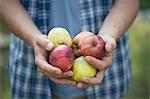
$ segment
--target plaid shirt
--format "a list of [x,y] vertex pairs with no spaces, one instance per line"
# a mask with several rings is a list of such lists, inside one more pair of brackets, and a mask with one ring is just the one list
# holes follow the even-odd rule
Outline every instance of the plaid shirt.
[[[15,99],[51,99],[51,86],[50,86],[48,77],[37,71],[36,67],[34,54],[33,49],[29,45],[19,38],[12,34],[11,38],[10,51],[10,56],[8,69],[10,76],[11,82],[11,86],[12,98]],[[129,87],[130,83],[131,73],[130,59],[128,43],[128,33],[126,33],[121,37],[117,43],[117,47],[116,52],[113,59],[113,65],[106,71],[105,76],[101,84],[99,85],[92,86],[86,89],[88,99],[117,99],[124,95],[127,91]],[[79,0],[80,9],[81,31],[90,31],[96,34],[98,33],[105,18],[108,15],[109,11],[113,4],[113,0]],[[51,0],[22,0],[21,2],[30,15],[32,17],[33,21],[43,34],[47,34],[49,29],[49,18],[50,6]]]

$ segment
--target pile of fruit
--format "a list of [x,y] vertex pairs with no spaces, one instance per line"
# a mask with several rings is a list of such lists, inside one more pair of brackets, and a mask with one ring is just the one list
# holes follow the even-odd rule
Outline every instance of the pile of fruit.
[[92,32],[83,32],[79,33],[76,37],[72,39],[69,33],[66,29],[59,27],[58,27],[50,30],[48,36],[49,41],[51,41],[54,45],[54,49],[50,52],[49,59],[49,63],[54,66],[60,68],[63,72],[67,71],[71,69],[73,70],[73,80],[77,81],[77,82],[81,81],[83,77],[93,77],[96,75],[97,69],[86,61],[84,57],[87,56],[92,56],[99,59],[104,56],[105,50],[104,48],[105,44],[104,40],[100,37],[91,33]]

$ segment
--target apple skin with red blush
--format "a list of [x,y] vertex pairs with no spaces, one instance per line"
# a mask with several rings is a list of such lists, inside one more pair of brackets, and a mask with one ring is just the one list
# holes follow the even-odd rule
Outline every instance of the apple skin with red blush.
[[103,57],[105,54],[105,45],[106,43],[105,42],[100,36],[96,35],[93,35],[89,36],[83,40],[80,46],[80,50],[82,55],[85,56],[91,56],[99,59]]
[[74,81],[79,82],[83,80],[81,79],[85,77],[89,77],[91,78],[95,77],[97,70],[95,67],[86,61],[85,56],[91,56],[100,59],[105,55],[105,47],[106,43],[100,36],[96,35],[95,35],[91,32],[86,31],[80,32],[72,41],[72,39],[69,32],[63,28],[59,27],[53,29],[49,32],[48,39],[54,44],[54,48],[50,53],[48,59],[49,64],[50,64],[55,67],[59,68],[63,71],[61,72],[65,72],[72,69],[73,71],[73,77],[72,77]]
[[73,51],[74,50],[70,47],[66,45],[61,45],[57,47],[50,53],[49,58],[49,63],[54,66],[60,68],[63,72],[67,71],[72,68],[75,57]]
[[73,40],[72,47],[74,51],[74,53],[76,57],[76,58],[82,55],[81,54],[80,48],[82,43],[85,38],[89,36],[94,35],[93,33],[86,31],[82,31],[84,32],[80,32],[77,36],[75,36]]

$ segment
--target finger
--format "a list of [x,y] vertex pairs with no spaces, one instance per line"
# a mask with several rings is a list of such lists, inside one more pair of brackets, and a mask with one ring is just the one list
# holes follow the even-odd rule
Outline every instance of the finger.
[[105,70],[101,70],[103,71],[99,71],[96,76],[95,78],[91,78],[85,77],[82,79],[82,81],[91,85],[98,85],[102,82],[105,72]]
[[43,34],[42,37],[43,35],[43,37],[48,39],[48,36]]
[[49,41],[45,35],[41,35],[43,36],[39,37],[39,39],[37,43],[43,48],[48,51],[51,51],[53,48],[53,43]]
[[117,45],[115,40],[114,39],[110,39],[110,41],[106,43],[105,48],[106,51],[109,52],[113,51],[116,47]]
[[41,72],[41,68],[40,70],[37,66],[37,71]]
[[103,57],[100,59],[107,58],[111,57],[112,58],[115,52],[115,50],[114,50],[110,52],[106,52],[104,57]]
[[56,75],[48,73],[40,69],[38,69],[38,71],[49,77],[57,78],[61,78],[61,75]]
[[62,75],[62,71],[58,68],[50,65],[51,64],[46,63],[48,62],[43,59],[39,57],[37,59],[36,57],[36,62],[35,62],[40,70],[43,71],[44,71],[44,73],[51,75],[51,74],[56,75]]
[[69,71],[63,73],[63,77],[66,78],[74,76],[73,75],[73,71],[69,70]]
[[49,78],[56,83],[61,84],[70,85],[75,86],[76,84],[76,82],[72,80],[64,79],[51,78],[53,77]]
[[108,67],[112,64],[112,58],[110,57],[106,58],[108,59],[100,60],[95,58],[91,56],[86,56],[85,58],[88,62],[99,70],[103,70]]
[[83,82],[79,82],[76,86],[78,88],[86,88],[90,86],[89,84]]
[[116,41],[113,37],[105,35],[102,36],[102,37],[106,43],[105,48],[106,51],[109,52],[113,51],[116,47],[117,46]]

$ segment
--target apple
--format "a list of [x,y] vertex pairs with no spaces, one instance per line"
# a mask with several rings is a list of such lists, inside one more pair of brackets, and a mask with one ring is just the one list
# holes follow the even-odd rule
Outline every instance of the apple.
[[68,46],[71,46],[72,44],[72,39],[68,31],[64,28],[60,27],[56,27],[56,28],[51,29],[48,34],[48,40],[52,42],[54,44],[54,48],[60,46],[58,45],[63,45],[64,44]]
[[104,56],[105,52],[105,45],[106,43],[105,42],[100,36],[96,35],[92,35],[90,36],[89,36],[83,40],[80,46],[80,50],[82,55],[85,56],[92,56],[96,58],[102,58]]
[[54,66],[59,68],[64,72],[70,70],[73,65],[73,64],[75,57],[73,51],[74,50],[70,47],[66,45],[61,45],[57,47],[50,53],[49,58],[49,63]]
[[76,57],[79,57],[81,55],[80,52],[80,46],[83,40],[84,39],[89,36],[94,34],[90,33],[92,32],[85,31],[83,32],[81,32],[76,36],[75,37],[73,40],[72,46]]
[[79,56],[81,57],[76,58],[73,65],[73,80],[77,81],[75,82],[79,82],[85,77],[90,77],[91,78],[95,76],[97,71],[97,69],[93,66],[88,63],[85,59],[84,56]]

